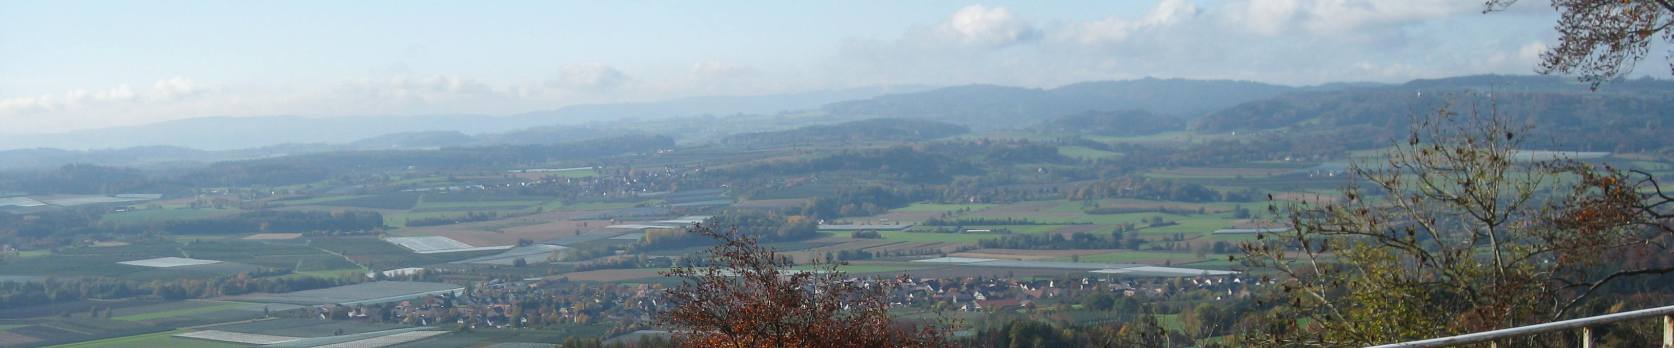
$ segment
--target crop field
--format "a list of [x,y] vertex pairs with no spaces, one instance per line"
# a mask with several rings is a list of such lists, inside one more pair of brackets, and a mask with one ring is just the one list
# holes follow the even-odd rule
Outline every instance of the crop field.
[[110,320],[136,322],[165,328],[204,325],[260,318],[264,316],[264,308],[276,311],[293,308],[289,306],[281,306],[201,300],[188,300],[184,301],[171,301],[135,306],[112,307]]
[[[259,266],[232,262],[219,262],[210,264],[191,265],[163,268],[145,268],[129,266],[130,271],[121,275],[121,278],[140,280],[166,280],[182,278],[211,278],[258,271],[264,268]],[[136,270],[132,268],[141,268]]]
[[577,178],[598,176],[598,172],[594,168],[588,167],[590,168],[575,168],[567,170],[561,170],[552,173],[560,177]]
[[77,206],[95,204],[121,203],[132,202],[141,202],[154,200],[158,198],[156,195],[117,195],[113,196],[99,195],[81,195],[60,194],[56,195],[36,196],[28,197],[43,203],[60,206]]
[[72,315],[72,318],[53,317],[33,319],[28,326],[12,328],[4,331],[5,335],[0,336],[0,340],[15,341],[27,341],[37,345],[75,342],[123,337],[168,330],[164,328],[142,323],[102,319],[95,319]]
[[989,204],[952,204],[930,203],[914,203],[908,206],[893,210],[893,211],[910,212],[953,212],[962,210],[977,211],[987,209],[995,205]]
[[330,195],[305,198],[291,199],[278,199],[273,201],[273,203],[281,204],[286,206],[309,205],[348,200],[369,197],[374,195]]
[[241,238],[245,240],[290,240],[299,238],[303,235],[300,233],[257,233]]
[[63,348],[103,348],[148,347],[195,348],[223,348],[244,347],[241,345],[204,340],[173,337],[173,335],[184,332],[183,330],[177,330],[142,334],[104,339],[57,346]]
[[218,302],[196,301],[180,301],[132,308],[125,308],[120,311],[125,314],[112,316],[113,320],[136,321],[146,321],[196,315],[250,307],[245,304]]
[[203,219],[233,215],[240,211],[236,209],[194,208],[166,208],[162,209],[144,209],[106,214],[101,217],[101,221],[123,226],[132,225],[141,225],[173,221]]
[[411,212],[433,212],[456,211],[495,211],[518,210],[530,208],[544,203],[546,201],[540,200],[499,200],[495,201],[467,201],[435,202],[425,201],[412,208]]
[[577,232],[595,230],[611,224],[609,220],[568,220],[585,214],[575,212],[553,212],[541,214],[489,221],[447,225],[409,228],[397,231],[404,236],[443,236],[476,247],[512,245],[523,239],[540,242],[560,239],[577,236]]
[[[1079,211],[1065,209],[1063,204],[1047,202],[1029,202],[1000,206],[965,216],[989,218],[1001,218],[1026,219],[1037,223],[1052,224],[1080,224],[1087,223],[1104,226],[1130,223],[1140,226],[1146,226],[1145,220],[1157,217],[1177,223],[1174,225],[1142,228],[1138,231],[1143,235],[1153,235],[1183,233],[1194,235],[1206,234],[1214,230],[1232,226],[1234,221],[1224,213],[1210,214],[1177,214],[1142,212],[1118,214],[1089,214]],[[1036,233],[1036,227],[1052,225],[1022,225],[1018,226],[991,226],[995,228],[1004,227],[1019,233]],[[1208,209],[1209,205],[1200,205],[1206,211],[1213,211]],[[1220,209],[1227,209],[1224,204],[1218,204]]]
[[1120,153],[1096,149],[1080,146],[1062,146],[1058,148],[1058,153],[1063,156],[1073,158],[1090,160],[1112,158],[1123,155]]
[[591,324],[589,325],[567,325],[559,329],[479,329],[466,332],[455,332],[420,341],[403,344],[396,347],[405,348],[441,348],[464,347],[498,347],[496,343],[516,343],[523,342],[532,343],[531,347],[541,347],[553,345],[549,342],[561,342],[566,338],[574,336],[589,337],[601,337],[605,335],[609,326],[605,324]]
[[402,325],[347,321],[325,321],[308,319],[280,318],[281,319],[264,320],[245,323],[238,323],[206,327],[203,329],[231,332],[278,336],[311,338],[332,336],[341,329],[342,334],[349,335],[397,329],[407,327]]
[[1039,260],[1050,261],[1069,260],[1072,256],[1079,255],[1083,258],[1087,255],[1100,254],[1110,252],[1110,250],[1089,249],[1085,250],[1036,250],[1014,249],[979,249],[964,252],[949,254],[950,257],[961,257],[995,259],[1028,260]]
[[780,209],[784,209],[798,207],[802,206],[808,202],[808,199],[796,198],[791,199],[764,199],[748,200],[737,202],[734,206],[740,208]]
[[[1051,200],[1047,201],[1030,201],[1002,204],[950,204],[916,203],[884,214],[846,220],[853,223],[892,222],[921,222],[930,218],[979,220],[984,219],[1013,219],[1019,224],[1001,225],[982,225],[976,224],[957,226],[969,230],[1008,230],[1013,234],[1055,234],[1086,233],[1105,234],[1121,225],[1129,224],[1140,228],[1135,232],[1146,238],[1171,237],[1182,233],[1187,238],[1208,237],[1213,230],[1248,225],[1248,220],[1233,218],[1233,211],[1240,207],[1254,211],[1262,211],[1264,204],[1228,202],[1198,203],[1123,198],[1092,201]],[[962,244],[974,244],[981,240],[1002,238],[1002,233],[938,233],[933,229],[951,229],[956,226],[932,226],[920,225],[905,231],[879,231],[882,240],[894,242],[932,242]],[[848,237],[848,231],[821,231],[837,238]],[[1151,227],[1151,219],[1161,218],[1170,224]],[[1105,214],[1089,214],[1094,207],[1115,212]],[[1224,238],[1216,235],[1215,240],[1239,240]]]
[[[1225,255],[1210,254],[1200,258],[1190,253],[1167,252],[1161,251],[1144,251],[1124,250],[1097,254],[1083,255],[1074,258],[1081,262],[1104,263],[1128,263],[1161,264],[1167,263],[1176,265],[1181,264],[1197,262],[1219,258],[1224,259]],[[1071,261],[1073,257],[1057,257],[1052,261]]]
[[117,264],[117,262],[163,257],[184,257],[174,243],[146,243],[111,247],[89,247],[62,249],[57,253],[11,260],[0,265],[0,275],[41,275],[64,276],[123,276],[135,271],[141,267]]
[[516,247],[499,254],[458,261],[454,263],[502,265],[510,266],[515,264],[516,260],[521,259],[530,264],[545,263],[549,256],[555,253],[568,248],[563,246],[540,244]]
[[142,260],[122,261],[117,263],[121,264],[144,267],[161,268],[168,268],[189,266],[204,265],[219,263],[222,261],[171,257],[162,257]]
[[417,204],[422,194],[414,192],[395,192],[347,199],[320,203],[317,204],[323,205],[380,209],[410,209]]
[[380,281],[320,289],[308,290],[285,293],[257,293],[235,296],[229,299],[241,302],[268,303],[306,305],[331,304],[372,304],[390,302],[462,290],[461,286],[443,283],[388,281]]
[[330,269],[351,268],[356,266],[341,257],[304,243],[309,241],[270,241],[231,239],[227,240],[194,241],[181,248],[186,253],[195,257],[256,265],[265,267],[289,269],[300,271],[306,271]]
[[643,202],[580,202],[568,203],[558,200],[551,200],[539,206],[547,211],[603,211],[630,208],[636,206]]
[[385,240],[413,251],[417,253],[422,253],[445,252],[453,250],[461,250],[474,248],[474,246],[457,241],[447,237],[439,236],[422,236],[420,237],[396,237],[386,238]]
[[367,237],[345,237],[345,238],[314,239],[313,246],[344,256],[362,266],[378,269],[390,269],[430,265],[496,254],[501,252],[497,250],[426,254],[417,254],[406,249],[375,238]]
[[991,234],[945,233],[925,232],[883,231],[878,234],[880,234],[884,240],[908,242],[937,242],[960,243],[969,243],[973,244],[982,239],[990,239],[997,238],[997,235]]
[[1084,207],[1083,202],[1075,201],[1066,201],[1054,210],[1067,211],[1083,211],[1089,208],[1109,208],[1143,210],[1159,210],[1193,211],[1201,209],[1208,213],[1216,213],[1227,212],[1241,206],[1253,210],[1264,206],[1265,202],[1253,202],[1243,203],[1231,202],[1199,203],[1120,198],[1096,200],[1092,207]]

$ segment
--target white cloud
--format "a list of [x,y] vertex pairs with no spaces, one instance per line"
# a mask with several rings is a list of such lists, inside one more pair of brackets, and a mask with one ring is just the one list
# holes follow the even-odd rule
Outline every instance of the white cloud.
[[[933,30],[908,30],[895,40],[850,39],[832,60],[829,79],[857,84],[877,83],[955,84],[984,83],[1047,87],[1089,80],[1159,77],[1214,79],[1244,79],[1287,84],[1309,84],[1339,81],[1367,81],[1390,82],[1468,74],[1501,73],[1525,74],[1531,72],[1530,53],[1538,48],[1526,44],[1549,41],[1553,13],[1528,10],[1482,14],[1481,2],[1449,0],[1250,0],[1246,1],[1158,0],[1144,13],[1106,16],[1077,22],[1028,18],[999,7],[971,6],[958,11]],[[1029,28],[1038,39],[1026,45],[996,45],[1009,36],[1004,34],[978,35],[974,33],[1008,33],[997,25],[964,25],[961,32],[959,23],[1017,23],[1012,27]],[[1037,20],[1048,24],[1037,27],[1027,24]]]
[[1482,10],[1480,2],[1449,0],[1409,0],[1391,1],[1369,0],[1252,0],[1244,3],[1235,3],[1227,6],[1228,13],[1222,18],[1237,27],[1262,35],[1294,34],[1300,32],[1317,35],[1360,34],[1366,30],[1373,30],[1462,14],[1474,14]]
[[115,106],[131,106],[135,103],[153,103],[174,101],[202,93],[203,89],[195,85],[192,81],[181,76],[155,81],[152,88],[141,93],[137,92],[128,85],[124,84],[111,88],[93,91],[82,89],[71,90],[56,94],[7,98],[0,98],[0,117],[30,115],[43,113],[77,111]]
[[94,100],[109,102],[112,101],[126,101],[134,99],[137,95],[128,85],[119,85],[118,87],[98,92],[93,95]]
[[1065,32],[1070,40],[1089,45],[1119,44],[1125,41],[1135,33],[1169,26],[1192,20],[1201,12],[1195,3],[1185,0],[1162,0],[1145,16],[1137,20],[1130,20],[1114,16],[1094,21],[1075,24],[1069,27]]
[[1524,45],[1517,50],[1517,57],[1528,62],[1536,62],[1540,61],[1540,55],[1547,51],[1550,48],[1544,42],[1536,41]]
[[753,77],[761,75],[760,71],[749,67],[737,65],[715,62],[701,62],[693,65],[691,69],[691,76],[701,81],[707,81]]
[[971,5],[954,12],[949,19],[938,27],[938,32],[954,38],[960,43],[985,46],[1004,46],[1033,40],[1038,37],[1038,30],[1031,24],[1020,19],[1008,9],[1003,7],[990,7],[982,5]]
[[600,64],[586,64],[582,65],[572,65],[563,67],[555,78],[546,81],[548,87],[579,91],[602,92],[616,89],[633,80],[629,76],[617,69],[608,65]]
[[197,94],[201,91],[192,80],[177,76],[172,78],[157,81],[154,83],[150,93],[147,97],[157,100],[171,101],[189,97]]

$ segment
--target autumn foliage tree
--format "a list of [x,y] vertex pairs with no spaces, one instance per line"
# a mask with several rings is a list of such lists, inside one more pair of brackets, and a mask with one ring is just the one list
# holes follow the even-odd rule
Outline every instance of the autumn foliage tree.
[[700,225],[692,232],[719,240],[720,244],[708,250],[705,265],[674,267],[664,275],[682,279],[681,284],[666,291],[665,296],[675,307],[663,315],[665,323],[674,327],[677,340],[686,346],[702,347],[949,347],[945,330],[937,325],[915,325],[895,321],[889,314],[888,292],[899,286],[900,281],[849,279],[832,264],[815,265],[814,271],[792,270],[790,259],[758,244],[753,236],[732,232],[722,232]]
[[[1575,74],[1596,89],[1602,82],[1625,76],[1631,72],[1634,65],[1648,54],[1651,46],[1657,40],[1674,44],[1674,31],[1667,30],[1674,25],[1674,0],[1552,0],[1551,4],[1560,15],[1556,28],[1559,35],[1559,45],[1541,54],[1540,73]],[[1491,11],[1502,10],[1520,0],[1485,0],[1486,10]]]
[[[1655,181],[1635,180],[1633,174],[1564,159],[1562,155],[1522,150],[1521,129],[1490,105],[1458,111],[1450,107],[1417,118],[1410,139],[1388,151],[1382,161],[1352,165],[1352,176],[1362,182],[1345,188],[1340,199],[1291,204],[1283,208],[1290,231],[1266,236],[1245,245],[1247,265],[1273,274],[1274,291],[1262,300],[1271,308],[1265,326],[1247,333],[1248,344],[1287,346],[1363,346],[1514,327],[1566,318],[1603,284],[1633,276],[1674,272],[1667,264],[1622,264],[1617,257],[1629,253],[1664,252],[1657,240],[1668,238],[1667,216],[1659,213],[1667,199],[1640,188]],[[1540,338],[1527,338],[1513,346],[1539,345]]]

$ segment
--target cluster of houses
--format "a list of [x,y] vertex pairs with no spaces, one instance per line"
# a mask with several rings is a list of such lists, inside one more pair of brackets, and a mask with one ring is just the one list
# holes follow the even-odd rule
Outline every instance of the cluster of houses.
[[960,279],[926,278],[905,280],[901,289],[892,294],[891,306],[933,306],[937,303],[946,303],[961,311],[990,311],[1034,307],[1036,302],[1051,300],[1055,302],[1074,301],[1069,299],[1101,292],[1127,297],[1165,297],[1185,291],[1204,290],[1216,293],[1216,301],[1250,296],[1252,288],[1259,285],[1258,281],[1240,276],[1223,275],[1169,278],[1107,278],[1089,277],[1077,279],[1046,279],[1024,280],[1004,278],[964,278]]

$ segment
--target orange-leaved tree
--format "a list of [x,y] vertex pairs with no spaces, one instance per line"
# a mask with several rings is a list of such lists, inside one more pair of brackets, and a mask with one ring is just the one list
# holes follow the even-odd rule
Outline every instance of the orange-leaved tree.
[[702,265],[678,266],[663,274],[681,279],[681,284],[666,291],[665,296],[675,307],[663,315],[663,322],[674,327],[677,340],[686,346],[714,347],[950,347],[945,326],[897,322],[888,313],[890,291],[900,287],[902,282],[896,279],[849,279],[832,264],[815,264],[812,270],[794,270],[789,258],[759,244],[754,237],[731,231],[725,233],[699,224],[691,231],[721,242],[707,251]]

